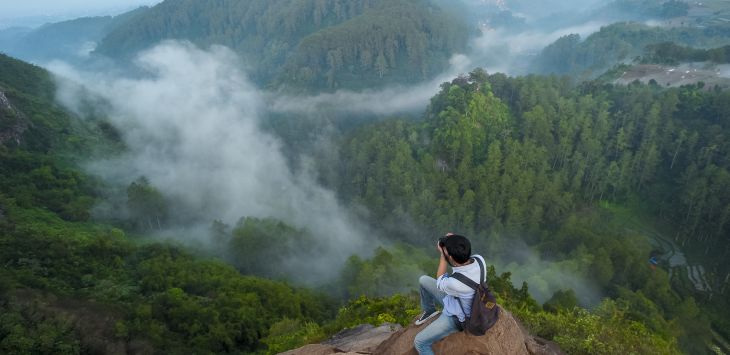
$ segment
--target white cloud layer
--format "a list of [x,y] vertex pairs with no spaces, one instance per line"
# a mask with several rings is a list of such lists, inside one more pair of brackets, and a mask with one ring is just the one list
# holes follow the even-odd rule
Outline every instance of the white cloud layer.
[[144,176],[165,195],[196,211],[203,220],[221,219],[231,225],[243,216],[276,218],[298,227],[305,227],[315,235],[323,247],[321,259],[308,261],[321,276],[337,271],[332,266],[342,263],[349,255],[366,250],[363,228],[338,202],[333,192],[318,185],[306,168],[292,171],[281,151],[281,145],[277,138],[258,129],[262,98],[238,67],[239,59],[228,49],[216,45],[206,52],[188,43],[165,42],[139,55],[136,63],[150,73],[151,77],[133,79],[110,77],[104,74],[79,72],[68,66],[57,63],[51,66],[54,72],[72,81],[62,81],[58,99],[71,109],[80,107],[81,89],[70,82],[79,83],[108,102],[111,107],[108,114],[113,123],[122,133],[129,152],[115,160],[93,162],[89,166],[90,171],[115,184],[126,186],[139,176]]
[[425,109],[429,101],[438,91],[441,83],[451,80],[458,75],[470,71],[472,63],[470,59],[464,55],[457,54],[451,58],[449,68],[434,79],[412,86],[395,86],[377,90],[366,90],[359,92],[348,90],[339,90],[333,93],[322,93],[311,96],[292,96],[279,93],[271,93],[267,94],[268,110],[279,113],[303,113],[312,114],[325,110],[338,113],[364,113],[380,115],[391,115],[404,112],[419,112]]

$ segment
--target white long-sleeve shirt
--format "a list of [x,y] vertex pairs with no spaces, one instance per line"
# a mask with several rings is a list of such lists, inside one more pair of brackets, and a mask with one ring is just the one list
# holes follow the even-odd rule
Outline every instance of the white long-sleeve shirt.
[[[443,300],[444,306],[443,313],[448,316],[456,316],[462,323],[466,317],[464,313],[471,314],[471,306],[475,291],[467,285],[463,283],[455,278],[451,277],[449,273],[446,273],[437,279],[437,288],[447,294]],[[452,274],[457,272],[464,275],[475,282],[480,284],[480,269],[479,264],[476,260],[468,265],[452,268]],[[482,256],[478,255],[472,255],[472,258],[480,258],[485,268],[484,280],[486,283],[486,264]],[[459,304],[457,297],[461,299],[461,305],[463,306],[464,312]]]

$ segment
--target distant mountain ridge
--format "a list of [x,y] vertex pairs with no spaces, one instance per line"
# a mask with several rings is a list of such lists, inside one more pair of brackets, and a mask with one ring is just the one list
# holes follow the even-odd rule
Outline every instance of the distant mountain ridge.
[[148,7],[141,7],[135,10],[116,16],[84,17],[72,20],[47,24],[35,29],[21,28],[11,28],[0,31],[0,52],[28,61],[39,63],[55,60],[61,60],[75,62],[85,59],[99,41],[115,28],[121,25],[148,9]]
[[619,63],[627,63],[638,59],[645,54],[647,47],[669,42],[686,46],[691,45],[700,48],[710,48],[730,45],[730,26],[718,26],[705,28],[697,27],[654,27],[642,23],[630,22],[619,22],[603,27],[583,40],[578,34],[565,35],[544,48],[538,56],[534,58],[533,67],[540,73],[546,73],[565,74],[583,76],[596,76],[615,65]]
[[227,46],[239,53],[251,68],[250,75],[258,84],[323,89],[368,87],[397,82],[417,82],[434,76],[445,68],[451,55],[465,48],[469,32],[464,25],[446,11],[426,0],[252,0],[246,1],[222,0],[166,0],[125,24],[117,27],[101,41],[95,53],[112,58],[125,60],[165,39],[188,40],[200,46],[218,44]]

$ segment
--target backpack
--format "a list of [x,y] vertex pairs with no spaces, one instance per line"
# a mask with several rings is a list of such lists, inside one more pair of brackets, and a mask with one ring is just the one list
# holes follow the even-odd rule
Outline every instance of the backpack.
[[[459,273],[455,273],[451,276],[475,290],[475,295],[472,301],[471,315],[467,316],[464,322],[459,322],[462,329],[473,335],[480,336],[485,334],[496,322],[499,316],[499,308],[496,303],[496,299],[489,289],[485,281],[485,268],[482,262],[479,258],[473,258],[479,263],[480,271],[480,283],[478,284],[464,275]],[[460,306],[465,314],[461,298],[456,297]]]

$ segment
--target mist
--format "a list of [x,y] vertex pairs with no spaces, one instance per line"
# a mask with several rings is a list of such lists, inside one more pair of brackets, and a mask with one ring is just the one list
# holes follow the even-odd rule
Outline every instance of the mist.
[[525,15],[530,19],[541,19],[551,17],[557,14],[568,13],[579,13],[589,11],[599,6],[610,3],[613,0],[545,0],[541,1],[529,0],[506,0],[505,3],[508,8],[517,13]]
[[294,256],[283,267],[290,271],[307,270],[311,272],[296,279],[317,282],[335,276],[345,259],[352,254],[362,254],[374,248],[374,237],[368,235],[364,226],[348,214],[346,208],[338,203],[334,193],[318,185],[311,166],[290,167],[281,151],[281,143],[278,138],[261,130],[259,126],[263,97],[239,68],[240,59],[229,49],[216,45],[204,51],[187,42],[164,42],[138,56],[135,64],[150,75],[144,78],[115,77],[102,73],[82,72],[62,63],[54,63],[50,67],[59,78],[58,100],[70,109],[81,113],[86,89],[102,98],[109,105],[106,114],[121,133],[128,150],[122,155],[111,159],[89,161],[87,170],[112,185],[125,187],[140,176],[144,176],[164,195],[177,204],[176,210],[195,211],[194,222],[162,233],[168,235],[199,235],[198,243],[205,243],[206,228],[214,220],[221,220],[228,224],[235,224],[241,217],[276,218],[296,227],[306,229],[316,236],[319,257],[312,260],[297,260]]
[[[391,86],[374,90],[355,91],[343,89],[330,93],[294,96],[279,92],[270,92],[266,95],[267,109],[277,113],[316,114],[326,111],[338,114],[347,114],[351,113],[384,116],[395,115],[403,113],[419,113],[424,111],[430,100],[438,91],[442,83],[449,81],[478,67],[483,68],[490,73],[500,72],[509,75],[523,75],[537,73],[531,66],[531,60],[547,46],[562,37],[571,34],[578,34],[584,39],[612,22],[592,19],[587,13],[611,2],[607,0],[581,1],[548,1],[531,8],[525,1],[461,0],[456,12],[461,14],[463,19],[479,29],[479,34],[471,39],[467,51],[453,55],[448,66],[443,72],[431,79],[419,84],[408,86]],[[513,5],[517,11],[532,9],[529,16],[518,12],[516,16],[527,16],[531,19],[528,26],[521,28],[479,26],[488,16],[497,14],[504,10],[509,10]],[[571,24],[561,27],[562,20],[547,21],[549,14],[570,9],[583,11],[577,18],[567,22]]]
[[366,90],[358,92],[349,90],[339,90],[333,93],[322,93],[310,96],[294,96],[278,93],[267,93],[268,111],[279,113],[316,114],[323,111],[328,111],[341,114],[353,113],[360,114],[370,114],[385,116],[408,112],[423,112],[431,98],[438,92],[440,86],[443,82],[450,81],[458,75],[470,70],[472,64],[471,59],[462,54],[456,54],[449,60],[450,67],[433,79],[422,83],[410,86],[393,86],[377,90]]
[[718,76],[722,78],[726,78],[730,79],[730,64],[720,64],[722,65],[717,65]]
[[[170,239],[189,239],[206,245],[210,222],[217,219],[233,226],[241,217],[274,218],[311,232],[317,239],[323,254],[314,260],[293,256],[283,268],[293,272],[306,265],[312,269],[307,282],[320,283],[335,276],[347,257],[371,252],[379,243],[366,226],[349,212],[360,206],[342,206],[334,192],[317,183],[317,159],[304,156],[295,159],[283,153],[285,141],[261,127],[261,118],[270,112],[292,116],[301,115],[316,117],[324,112],[335,113],[339,120],[347,120],[349,115],[370,115],[384,117],[407,113],[422,113],[441,85],[480,66],[490,73],[501,72],[511,75],[534,73],[529,61],[546,46],[564,35],[576,33],[585,38],[610,22],[585,17],[577,21],[546,21],[547,15],[573,8],[587,13],[610,1],[568,2],[555,1],[531,7],[524,1],[463,1],[468,12],[474,13],[510,10],[527,21],[525,28],[479,26],[478,21],[472,24],[481,31],[471,41],[466,52],[453,55],[448,68],[430,80],[412,86],[396,86],[360,91],[343,90],[306,96],[259,90],[251,83],[241,68],[241,60],[229,49],[218,45],[204,51],[187,42],[165,42],[139,55],[135,64],[151,76],[146,78],[131,78],[96,72],[83,72],[60,62],[49,66],[61,78],[58,98],[68,108],[80,111],[84,100],[83,88],[101,96],[109,105],[108,117],[121,132],[128,151],[114,159],[90,161],[87,170],[112,185],[124,187],[143,175],[166,196],[179,205],[176,209],[192,222],[158,233]],[[557,290],[573,289],[583,304],[591,305],[600,300],[600,295],[576,265],[566,262],[543,260],[523,246],[524,253],[503,253],[494,260],[499,270],[512,272],[515,285],[527,280],[534,298],[544,303]],[[317,146],[327,146],[327,154],[334,154],[325,131],[315,138]],[[125,213],[115,208],[117,203],[97,206],[97,214]]]
[[510,75],[522,75],[536,73],[530,65],[530,60],[547,46],[562,37],[571,34],[579,34],[583,39],[609,23],[598,21],[590,21],[580,25],[563,28],[548,32],[538,29],[534,29],[517,32],[507,29],[489,29],[483,30],[481,35],[472,41],[473,52],[469,55],[470,61],[484,68],[489,72],[500,72]]
[[494,246],[498,244],[497,250],[490,250],[489,257],[494,258],[486,261],[494,264],[498,273],[505,272],[510,272],[512,282],[518,289],[523,282],[527,282],[531,296],[541,303],[548,301],[556,291],[572,289],[582,307],[592,307],[598,305],[603,297],[600,287],[594,283],[586,273],[589,268],[580,257],[567,260],[551,260],[543,258],[519,238],[510,239],[498,237],[499,241],[490,241],[490,245]]
[[[423,110],[441,82],[453,78],[454,73],[469,67],[469,59],[464,56],[453,59],[451,70],[434,80],[413,87],[356,93],[343,91],[308,97],[277,97],[272,93],[259,90],[249,82],[240,68],[240,59],[229,49],[217,45],[205,51],[189,43],[168,41],[140,54],[135,64],[150,75],[143,78],[118,77],[107,73],[85,72],[59,62],[50,65],[59,82],[58,99],[68,108],[82,114],[86,91],[92,92],[106,103],[106,115],[121,133],[127,149],[122,155],[111,159],[89,161],[86,166],[87,171],[122,190],[140,176],[144,176],[167,197],[178,205],[175,209],[189,223],[177,223],[155,233],[158,237],[204,247],[210,245],[210,223],[217,219],[233,226],[241,217],[274,218],[311,232],[317,241],[318,258],[292,254],[283,265],[276,265],[284,272],[297,275],[298,282],[317,285],[337,277],[347,257],[354,254],[367,256],[380,242],[365,225],[349,212],[354,206],[341,206],[333,192],[317,184],[314,159],[299,159],[301,165],[294,167],[283,153],[281,139],[259,128],[266,111],[315,113],[322,109],[337,110],[341,113],[368,113],[386,115],[408,110]],[[511,245],[487,260],[502,272],[509,271],[517,288],[524,281],[528,282],[532,296],[543,303],[556,291],[573,288],[583,305],[595,305],[600,299],[598,292],[580,273],[581,268],[573,262],[543,261],[522,242],[510,241]],[[107,201],[96,207],[97,216],[124,215],[123,201]],[[418,226],[410,226],[411,230],[423,230]]]

